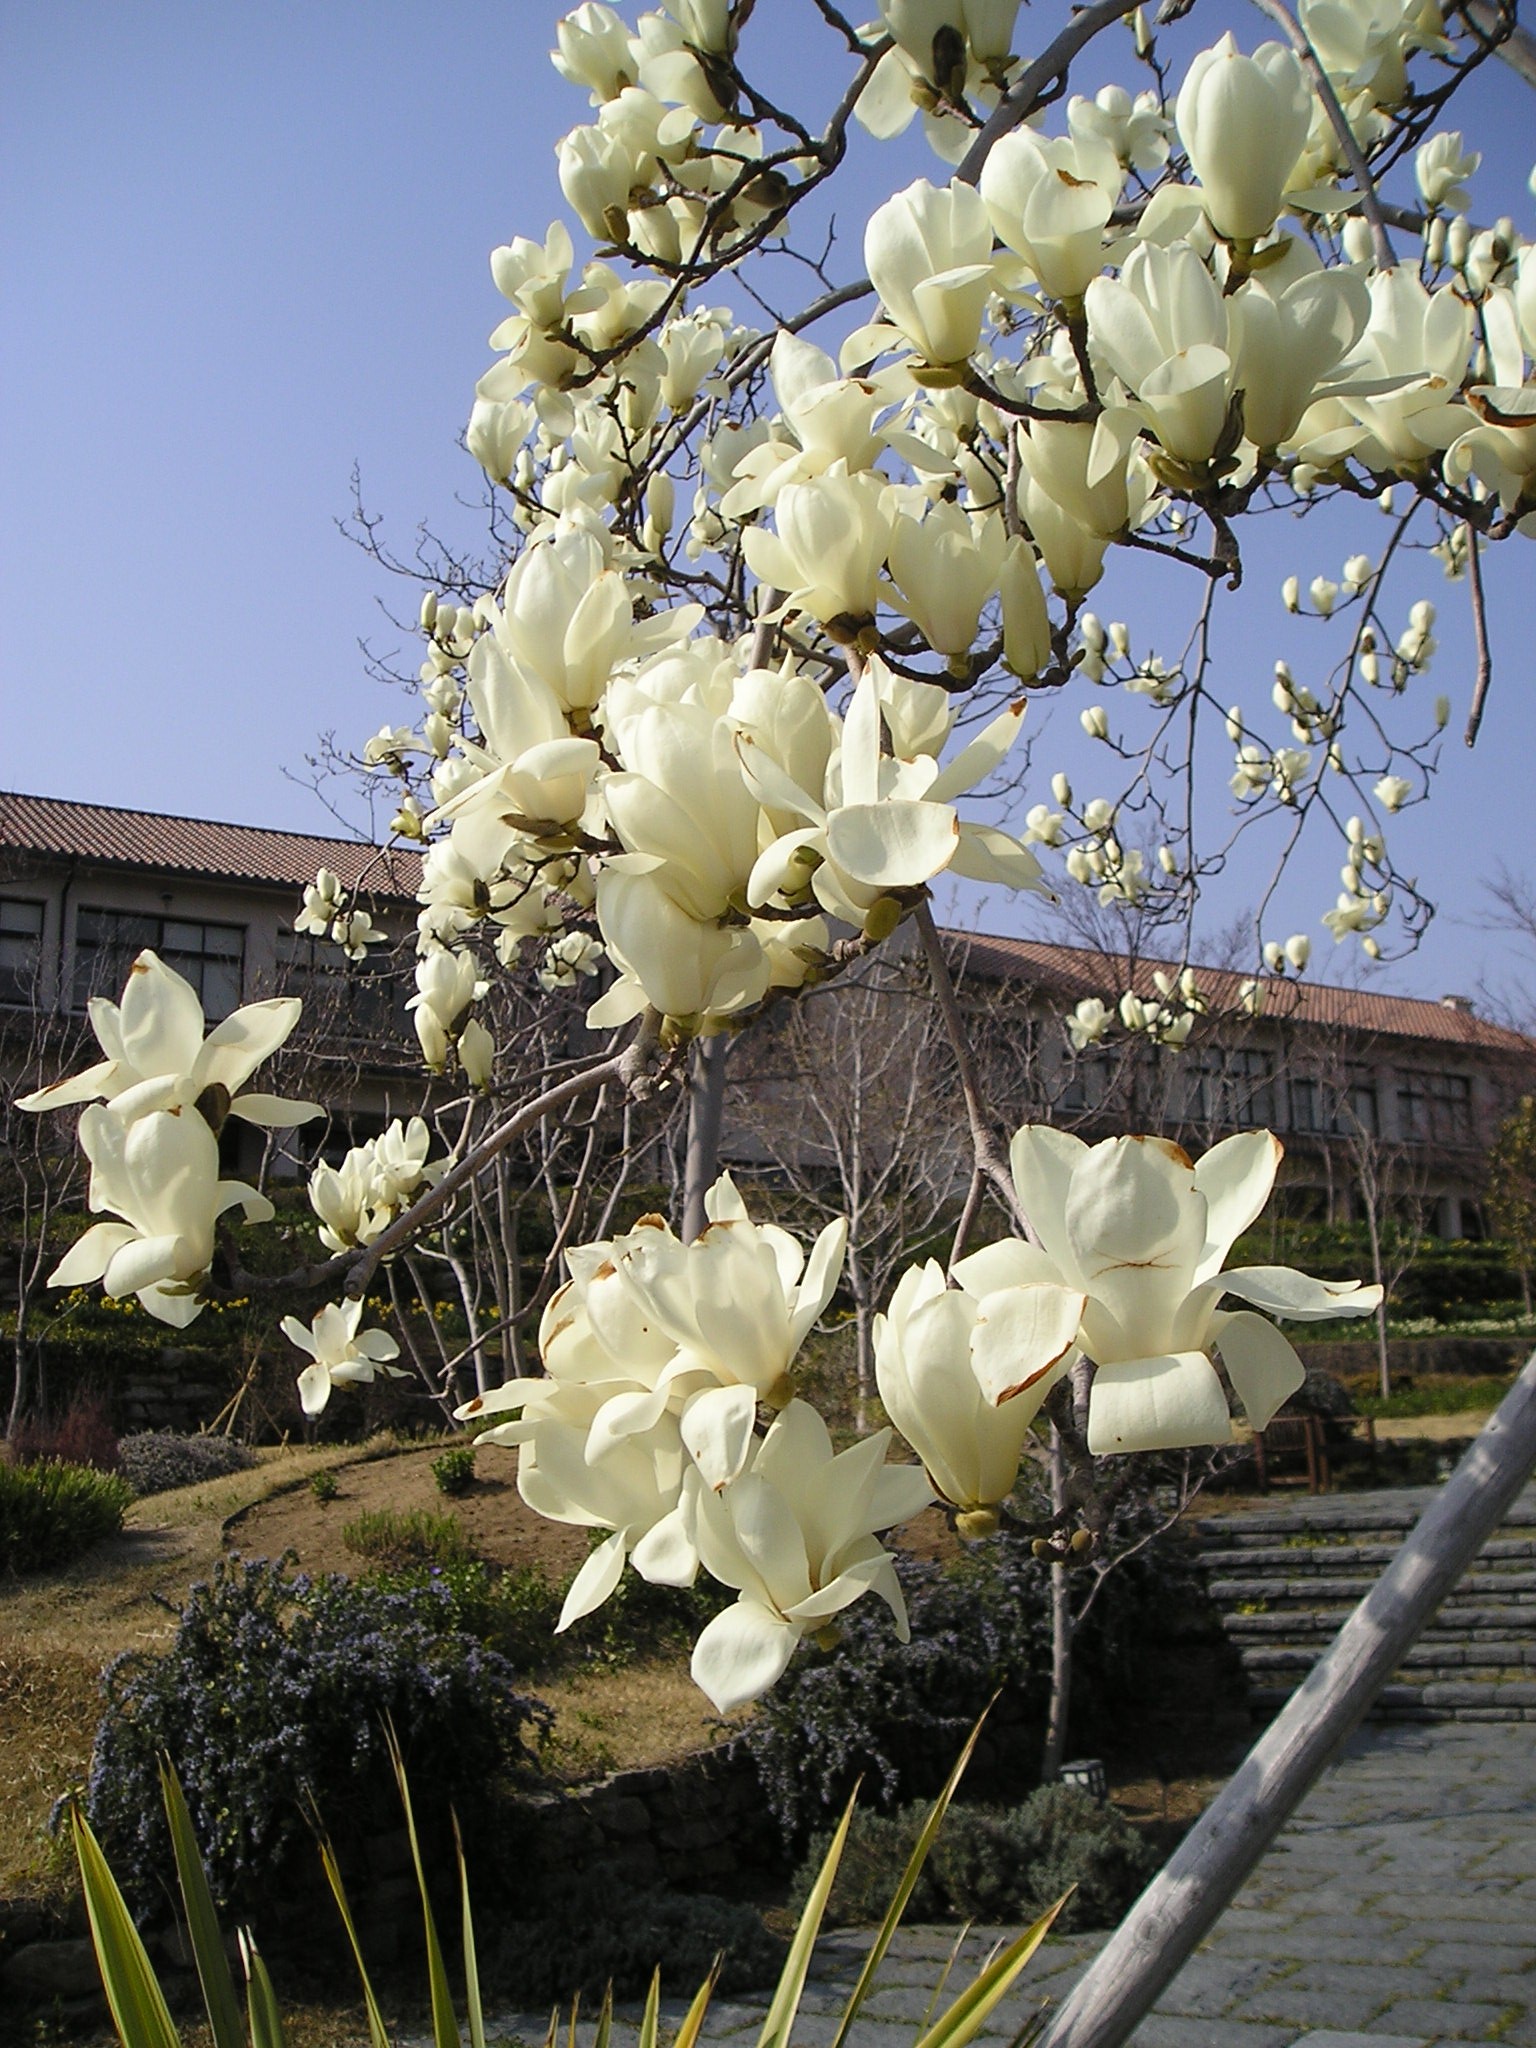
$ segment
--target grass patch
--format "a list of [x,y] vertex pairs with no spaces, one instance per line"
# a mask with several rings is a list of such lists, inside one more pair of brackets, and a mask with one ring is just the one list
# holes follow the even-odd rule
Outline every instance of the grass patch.
[[1358,1412],[1375,1419],[1403,1419],[1427,1416],[1484,1413],[1497,1407],[1513,1383],[1514,1374],[1475,1379],[1457,1375],[1418,1376],[1412,1385],[1403,1386],[1384,1399],[1376,1390],[1375,1380],[1352,1381],[1349,1388]]
[[397,1511],[385,1509],[364,1512],[343,1525],[342,1540],[348,1550],[372,1563],[395,1569],[435,1565],[444,1567],[469,1563],[474,1553],[457,1518],[450,1513],[439,1514],[428,1510]]

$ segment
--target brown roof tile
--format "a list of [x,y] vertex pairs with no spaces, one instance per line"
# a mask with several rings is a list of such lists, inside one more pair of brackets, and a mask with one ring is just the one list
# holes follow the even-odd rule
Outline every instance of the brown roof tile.
[[[1413,998],[1264,976],[1264,1017],[1359,1032],[1461,1045],[1536,1058],[1536,1041],[1477,1016],[1470,1008],[1433,999]],[[1114,1003],[1128,985],[1145,998],[1157,997],[1153,973],[1170,965],[1158,960],[1129,961],[1088,949],[1035,940],[951,931],[944,938],[963,960],[966,971],[989,977],[1025,980],[1044,987],[1069,1005],[1092,995]],[[1202,968],[1195,966],[1199,989],[1216,1011],[1238,1011],[1242,983],[1250,977],[1224,970]]]
[[420,885],[421,856],[412,849],[384,849],[362,842],[0,791],[0,853],[11,852],[286,888],[303,888],[322,864],[335,872],[345,887],[388,898],[412,899]]

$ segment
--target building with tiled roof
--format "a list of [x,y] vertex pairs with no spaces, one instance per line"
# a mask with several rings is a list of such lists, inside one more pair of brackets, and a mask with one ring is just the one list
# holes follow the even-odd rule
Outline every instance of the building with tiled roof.
[[1117,1131],[1159,1130],[1198,1150],[1238,1128],[1270,1127],[1287,1146],[1283,1179],[1294,1209],[1342,1220],[1360,1213],[1362,1175],[1391,1183],[1396,1199],[1445,1236],[1479,1235],[1487,1151],[1517,1097],[1536,1088],[1536,1041],[1482,1016],[1463,994],[1428,1000],[1281,977],[1263,978],[1257,1015],[1243,998],[1252,978],[1223,970],[1195,969],[1205,1010],[1184,1050],[1159,1049],[1121,1032],[1073,1051],[1063,1023],[1084,998],[1098,997],[1113,1011],[1127,988],[1148,1002],[1160,997],[1155,976],[1169,965],[1040,940],[950,932],[946,941],[982,1047],[993,1049],[994,1093],[1020,1121],[1037,1118],[1064,1124],[1091,1138]]
[[294,931],[304,888],[322,867],[331,869],[382,929],[403,937],[413,927],[422,856],[413,849],[0,791],[0,1041],[15,1050],[21,1016],[52,1018],[61,1037],[95,994],[119,996],[132,958],[149,946],[197,988],[210,1023],[240,1005],[281,991],[306,998],[304,1057],[325,1067],[351,1123],[366,1128],[420,1102],[421,1074],[403,1005],[410,978],[410,948],[380,945],[364,963],[349,963],[338,947]]

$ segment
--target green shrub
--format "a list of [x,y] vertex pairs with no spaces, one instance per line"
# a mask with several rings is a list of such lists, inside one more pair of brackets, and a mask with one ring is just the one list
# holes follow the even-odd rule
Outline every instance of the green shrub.
[[[1157,1868],[1151,1848],[1112,1805],[1102,1805],[1076,1786],[1039,1787],[1020,1807],[952,1806],[931,1852],[910,1910],[915,1917],[948,1917],[992,1923],[1033,1919],[1072,1887],[1076,1887],[1056,1926],[1062,1931],[1114,1926]],[[911,1854],[930,1809],[920,1801],[888,1815],[857,1811],[829,1904],[828,1919],[835,1924],[869,1925],[883,1917],[897,1874]],[[803,1905],[830,1842],[830,1830],[815,1835],[792,1884],[791,1904]]]
[[458,1497],[468,1492],[474,1484],[476,1475],[474,1444],[451,1446],[432,1461],[431,1468],[438,1491],[446,1497]]
[[772,1980],[783,1961],[785,1944],[770,1933],[753,1907],[711,1895],[638,1890],[598,1871],[541,1884],[538,1918],[504,1923],[488,1972],[499,1993],[536,2007],[569,2000],[576,1992],[599,1998],[610,1982],[617,1997],[643,1994],[660,1960],[666,1984],[689,1984],[707,1975],[717,1955],[722,1958],[721,1992],[754,1989]]
[[504,1774],[530,1761],[529,1737],[549,1719],[546,1708],[517,1692],[511,1664],[454,1627],[448,1597],[428,1591],[406,1598],[335,1577],[312,1581],[279,1562],[221,1560],[212,1583],[192,1588],[170,1649],[159,1657],[126,1654],[103,1673],[106,1710],[94,1746],[86,1804],[88,1815],[130,1899],[145,1906],[175,1882],[158,1781],[159,1758],[168,1754],[181,1778],[218,1902],[258,1921],[313,1864],[313,1840],[303,1807],[312,1798],[344,1858],[361,1838],[399,1821],[382,1724],[388,1716],[399,1737],[438,1868],[451,1868],[447,1809],[456,1804],[469,1847],[485,1865],[509,1853],[504,1804],[491,1796]]
[[1386,1399],[1368,1387],[1361,1387],[1354,1396],[1358,1411],[1374,1418],[1402,1418],[1444,1414],[1449,1415],[1496,1409],[1510,1389],[1513,1376],[1493,1378],[1437,1377],[1398,1387]]
[[69,1563],[105,1538],[119,1531],[134,1491],[121,1477],[88,1467],[61,1463],[11,1464],[0,1459],[0,1571],[24,1573]]
[[338,1478],[333,1470],[326,1468],[314,1473],[310,1481],[310,1491],[315,1500],[324,1505],[334,1500],[338,1495],[340,1490]]
[[388,1567],[445,1566],[471,1561],[473,1551],[456,1516],[424,1510],[396,1511],[387,1509],[366,1511],[344,1525],[341,1538],[346,1548],[359,1556]]
[[119,1445],[119,1468],[137,1495],[150,1496],[253,1468],[258,1460],[248,1446],[227,1437],[201,1434],[185,1435],[169,1432],[141,1432],[123,1438]]
[[445,1564],[373,1568],[362,1575],[359,1582],[412,1601],[428,1600],[448,1615],[451,1626],[497,1651],[521,1671],[549,1664],[555,1649],[554,1630],[561,1606],[561,1593],[534,1567],[518,1567],[496,1572],[480,1559]]

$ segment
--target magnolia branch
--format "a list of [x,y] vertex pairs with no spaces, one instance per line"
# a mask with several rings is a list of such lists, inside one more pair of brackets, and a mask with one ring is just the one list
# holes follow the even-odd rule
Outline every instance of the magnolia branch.
[[1306,33],[1282,0],[1253,0],[1258,9],[1282,29],[1313,84],[1358,187],[1363,211],[1371,229],[1376,267],[1383,272],[1395,269],[1398,262],[1371,170],[1328,75]]

